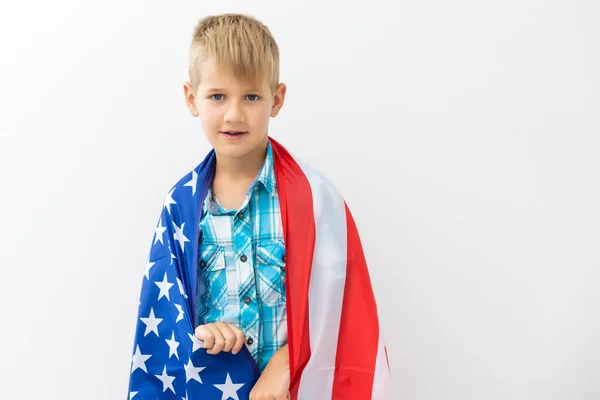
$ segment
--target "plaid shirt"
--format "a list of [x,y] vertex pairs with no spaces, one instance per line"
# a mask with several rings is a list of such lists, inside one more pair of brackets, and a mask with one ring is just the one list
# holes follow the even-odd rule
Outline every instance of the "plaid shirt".
[[276,185],[270,141],[263,167],[247,191],[245,200],[238,210],[227,210],[214,199],[210,188],[204,203],[204,212],[200,222],[203,238],[199,246],[198,279],[204,279],[206,290],[202,293],[197,293],[196,300],[200,305],[196,321],[203,324],[220,321],[238,325],[247,337],[247,346],[262,372],[272,356],[279,348],[287,343],[287,324],[285,286],[285,251],[279,201]]

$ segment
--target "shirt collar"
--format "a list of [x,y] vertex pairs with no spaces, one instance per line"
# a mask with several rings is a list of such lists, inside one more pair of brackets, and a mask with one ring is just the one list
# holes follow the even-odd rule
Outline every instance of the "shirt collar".
[[255,182],[251,185],[249,191],[253,190],[256,181],[261,182],[271,196],[275,196],[277,194],[276,185],[276,180],[274,172],[274,164],[271,144],[269,139],[268,141],[267,148],[267,152],[264,164],[256,178]]

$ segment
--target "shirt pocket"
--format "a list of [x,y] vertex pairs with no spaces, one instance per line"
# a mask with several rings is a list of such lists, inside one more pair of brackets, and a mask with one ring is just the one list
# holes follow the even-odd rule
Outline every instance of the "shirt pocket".
[[258,295],[262,303],[269,307],[275,307],[283,305],[286,301],[285,278],[286,273],[285,252],[285,247],[282,240],[262,240],[257,243],[256,248],[257,276],[257,281]]
[[200,263],[200,268],[205,284],[206,291],[203,295],[203,301],[207,308],[212,309],[222,310],[228,305],[227,292],[227,287],[225,261],[225,251],[224,247],[214,243],[202,243],[202,255]]

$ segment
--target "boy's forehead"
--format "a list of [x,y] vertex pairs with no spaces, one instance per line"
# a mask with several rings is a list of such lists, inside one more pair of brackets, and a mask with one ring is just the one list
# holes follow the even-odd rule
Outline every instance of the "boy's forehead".
[[265,90],[268,86],[268,79],[262,79],[262,82],[254,83],[242,77],[236,75],[232,66],[209,59],[202,63],[200,67],[200,85],[204,90],[219,89],[228,89],[233,90],[237,89],[242,90]]

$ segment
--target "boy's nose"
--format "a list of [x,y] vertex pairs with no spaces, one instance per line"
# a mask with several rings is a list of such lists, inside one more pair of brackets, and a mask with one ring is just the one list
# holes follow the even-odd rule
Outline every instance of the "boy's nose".
[[244,122],[245,122],[245,118],[244,113],[240,105],[234,103],[230,105],[229,106],[225,114],[225,122],[231,123],[232,125],[237,123]]

